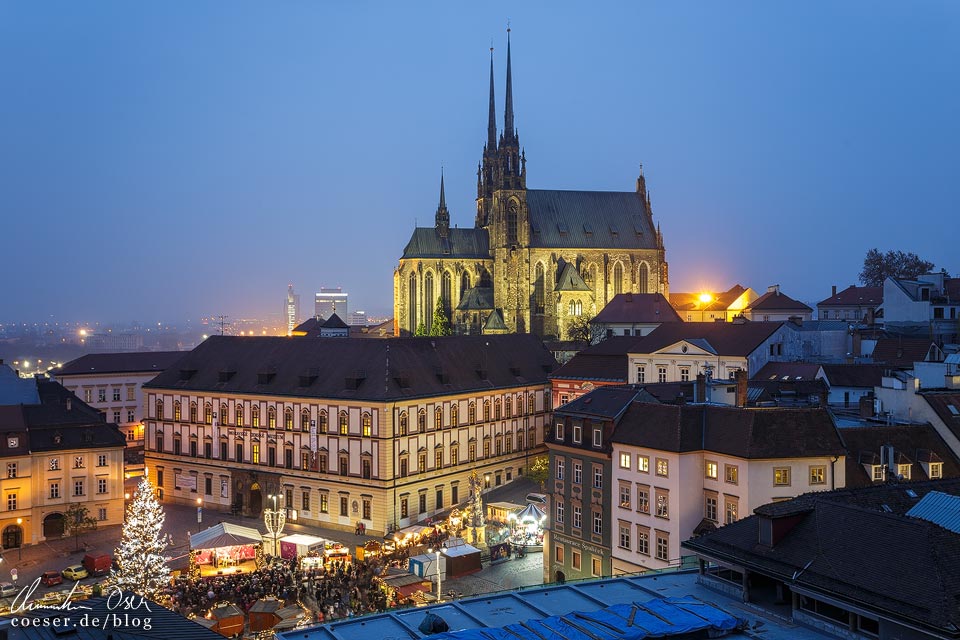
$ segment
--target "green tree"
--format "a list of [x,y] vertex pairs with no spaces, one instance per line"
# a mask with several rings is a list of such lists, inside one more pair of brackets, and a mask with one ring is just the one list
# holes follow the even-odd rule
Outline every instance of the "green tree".
[[428,336],[429,334],[424,323],[420,322],[417,326],[416,330],[414,334],[416,336]]
[[874,248],[868,251],[864,259],[863,268],[859,275],[860,282],[865,286],[882,286],[887,277],[903,279],[914,279],[923,274],[932,272],[935,267],[934,263],[922,259],[914,253],[890,250],[884,253]]
[[567,330],[567,339],[577,341],[590,342],[591,338],[591,333],[590,318],[584,314],[579,316],[574,316],[568,325]]
[[64,515],[64,522],[65,532],[75,539],[75,548],[78,552],[80,548],[80,537],[84,534],[96,530],[98,523],[96,519],[91,516],[87,508],[82,503],[73,503],[66,511]]
[[537,456],[530,465],[527,471],[527,477],[536,482],[542,487],[544,486],[547,480],[549,465],[549,461],[548,456],[544,455],[540,456]]
[[442,297],[438,297],[434,311],[433,320],[429,335],[434,336],[445,336],[452,335],[452,329],[450,321],[445,311]]

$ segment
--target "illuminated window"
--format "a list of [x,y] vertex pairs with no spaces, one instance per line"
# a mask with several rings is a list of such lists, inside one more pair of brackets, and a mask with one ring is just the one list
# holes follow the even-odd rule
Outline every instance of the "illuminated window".
[[821,484],[825,484],[825,466],[811,466],[809,470],[810,470],[810,485]]
[[346,411],[341,411],[338,418],[339,422],[339,433],[342,435],[347,435],[349,432],[349,424],[348,415]]
[[649,472],[649,456],[643,456],[637,455],[637,471],[647,473]]
[[418,432],[423,432],[426,428],[426,413],[424,409],[419,409],[417,417],[417,428]]
[[738,465],[731,465],[727,464],[725,467],[725,479],[727,483],[734,484],[738,483]]
[[276,427],[277,416],[276,415],[276,408],[272,406],[268,408],[268,429],[275,429]]
[[483,421],[490,421],[490,404],[489,400],[484,400],[483,407]]
[[[180,401],[174,401],[174,421],[182,421],[182,409]],[[119,396],[119,390],[115,390],[115,395]],[[118,396],[115,400],[119,400]]]
[[714,479],[714,480],[718,478],[718,466],[717,462],[713,461],[705,461],[705,477],[709,479]]
[[455,403],[450,406],[450,420],[451,426],[456,426],[459,424],[458,405]]
[[669,518],[669,495],[663,490],[658,489],[656,492],[656,517]]
[[253,404],[251,411],[251,416],[252,426],[256,428],[260,428],[260,409],[258,404]]
[[729,524],[737,521],[738,503],[735,501],[728,500],[726,503],[725,510],[726,515],[725,522]]
[[790,486],[790,467],[780,467],[778,468],[774,468],[774,486]]
[[235,412],[235,422],[236,426],[240,427],[244,426],[244,411],[242,406],[237,406]]
[[404,436],[407,434],[408,422],[408,417],[406,412],[402,412],[399,417],[398,426],[398,436]]
[[637,540],[638,544],[637,548],[637,552],[649,556],[650,552],[649,542],[650,536],[650,531],[648,527],[637,526]]
[[436,407],[434,414],[434,429],[438,430],[443,428],[443,413],[441,407]]
[[619,506],[622,508],[630,509],[631,505],[631,489],[629,484],[621,484],[619,487]]
[[284,426],[285,430],[292,431],[294,425],[293,410],[287,407],[284,411]]
[[372,416],[368,413],[364,413],[362,416],[362,435],[366,437],[372,436]]
[[650,498],[649,487],[645,486],[638,486],[637,491],[637,511],[640,513],[644,513],[649,514],[650,510]]
[[658,458],[656,460],[656,475],[663,477],[668,477],[669,473],[668,461],[666,459]]
[[473,401],[468,404],[468,423],[472,424],[476,423],[476,405]]
[[303,409],[301,412],[301,422],[300,420],[301,431],[305,432],[309,432],[311,420],[310,419],[310,413],[308,409]]

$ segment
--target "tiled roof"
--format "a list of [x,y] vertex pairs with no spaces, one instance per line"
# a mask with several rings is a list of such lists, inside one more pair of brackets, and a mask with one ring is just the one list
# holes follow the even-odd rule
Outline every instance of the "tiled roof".
[[877,340],[872,356],[874,363],[887,365],[888,367],[905,368],[912,368],[914,362],[924,361],[934,343],[928,338],[908,338],[895,336],[881,338]]
[[297,340],[281,337],[250,337],[212,336],[186,355],[177,365],[145,384],[145,388],[177,389],[223,393],[250,393],[284,396],[363,399],[374,401],[450,394],[482,389],[505,388],[528,384],[545,384],[556,362],[537,337],[529,334],[396,338],[388,340]]
[[718,322],[682,322],[662,324],[644,338],[633,338],[637,341],[630,349],[630,354],[641,354],[652,353],[683,340],[705,339],[721,356],[746,356],[752,353],[785,323],[777,322],[746,322],[740,323]]
[[578,272],[574,264],[570,262],[566,263],[557,280],[556,291],[593,291],[584,281]]
[[484,330],[490,331],[497,330],[508,330],[501,312],[499,309],[494,309],[488,316],[484,325]]
[[340,318],[338,314],[333,313],[330,318],[323,322],[320,326],[324,329],[338,329],[349,328],[349,326]]
[[414,229],[410,240],[404,249],[401,259],[414,258],[467,258],[490,259],[488,234],[485,229],[477,228],[450,228],[448,238],[442,238],[435,227],[418,227]]
[[919,393],[927,402],[947,428],[956,436],[960,439],[960,391],[952,390],[945,391],[935,390],[924,390]]
[[494,308],[493,301],[493,289],[486,287],[471,287],[461,299],[456,310],[489,310]]
[[530,246],[537,248],[604,248],[657,249],[657,234],[645,205],[643,195],[636,192],[565,191],[561,190],[526,190],[526,197],[530,218]]
[[817,303],[817,307],[826,307],[879,306],[883,301],[883,287],[859,287],[851,285],[848,288]]
[[866,388],[880,386],[884,370],[882,365],[858,364],[824,364],[822,367],[826,378],[831,387],[859,387]]
[[889,445],[893,447],[900,464],[911,464],[910,481],[929,480],[920,463],[921,459],[933,452],[942,463],[942,473],[944,478],[960,478],[960,461],[930,424],[923,425],[911,425],[847,427],[838,430],[847,450],[846,467],[846,487],[851,488],[875,485],[874,481],[861,462],[861,454],[868,453],[879,455],[882,446]]
[[639,390],[630,386],[603,386],[595,389],[584,395],[579,397],[557,409],[556,415],[586,415],[604,418],[613,419],[622,414],[638,395]]
[[701,404],[673,405],[634,403],[621,421],[613,437],[613,441],[636,446],[664,451],[683,452],[704,450],[747,459],[812,457],[843,454],[843,447],[829,414],[824,409],[740,408]]
[[882,613],[928,628],[933,627],[952,636],[960,625],[960,573],[954,569],[960,562],[960,535],[932,523],[904,515],[931,490],[960,496],[960,480],[942,480],[805,494],[793,500],[765,505],[754,512],[771,517],[794,515],[799,519],[772,547],[758,544],[760,516],[752,516],[683,543],[684,547],[711,558],[740,564],[751,570]]
[[145,373],[154,372],[158,373],[173,364],[188,352],[182,351],[167,351],[165,352],[107,353],[97,354],[88,354],[67,363],[55,372],[56,376],[89,374],[132,373]]
[[9,405],[34,404],[39,401],[36,385],[33,378],[21,378],[14,369],[6,365],[0,364],[0,406]]
[[112,447],[123,447],[126,443],[125,437],[114,424],[105,423],[100,412],[86,404],[57,382],[45,379],[38,379],[37,384],[41,404],[23,407],[24,420],[27,425],[31,451]]
[[612,336],[578,353],[550,376],[551,379],[573,379],[596,380],[623,382],[627,382],[627,366],[629,349],[641,338],[629,336]]
[[306,320],[293,329],[293,333],[303,333],[308,336],[312,336],[314,337],[319,336],[320,328],[323,323],[321,319],[315,316]]
[[660,293],[648,294],[626,293],[616,295],[600,312],[591,323],[648,323],[681,322],[681,318],[670,304]]
[[747,308],[752,311],[787,311],[810,312],[813,310],[809,306],[790,297],[776,290],[767,292],[752,302]]

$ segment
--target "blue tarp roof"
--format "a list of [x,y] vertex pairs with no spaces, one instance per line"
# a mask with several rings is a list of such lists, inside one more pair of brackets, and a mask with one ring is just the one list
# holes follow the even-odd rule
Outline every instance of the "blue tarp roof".
[[638,640],[650,637],[665,637],[705,630],[730,632],[738,627],[738,620],[721,609],[693,597],[654,599],[641,603],[619,604],[594,612],[573,612],[564,615],[526,621],[497,628],[477,628],[431,635],[430,639],[443,640],[516,640],[520,638],[540,638],[547,640]]

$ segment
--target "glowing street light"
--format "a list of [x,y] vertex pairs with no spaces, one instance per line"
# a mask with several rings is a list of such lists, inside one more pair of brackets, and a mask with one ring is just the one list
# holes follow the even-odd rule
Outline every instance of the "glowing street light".
[[198,534],[201,530],[202,518],[202,508],[203,502],[202,498],[196,498],[197,508],[197,512]]
[[435,550],[428,548],[427,553],[435,553],[436,557],[437,590],[437,602],[440,602],[441,598],[441,582],[440,561],[440,557],[441,551],[439,547]]
[[272,536],[274,541],[272,554],[275,558],[279,555],[278,544],[278,537],[284,528],[286,514],[284,509],[278,507],[277,501],[283,499],[283,494],[270,494],[267,498],[273,502],[273,508],[264,510],[264,520],[268,531]]

